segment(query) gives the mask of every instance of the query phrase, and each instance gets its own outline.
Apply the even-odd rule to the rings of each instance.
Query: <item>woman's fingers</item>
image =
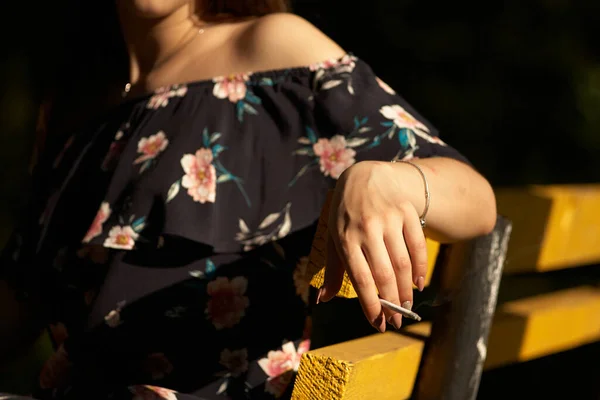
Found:
[[[402,232],[402,224],[398,223],[389,228],[384,237],[386,247],[393,266],[398,301],[394,301],[382,296],[385,299],[410,310],[412,308],[413,300],[412,273],[411,259],[406,245],[404,236]],[[399,329],[401,325],[402,318],[399,313],[395,320],[394,326]]]
[[[326,257],[326,262],[324,282],[322,287],[320,288],[317,299],[317,304],[321,301],[326,302],[332,299],[339,291],[342,286],[345,268],[343,262],[339,256],[337,248],[333,239],[330,234],[327,234]]]
[[[359,242],[350,242],[340,243],[345,258],[347,263],[347,271],[354,288],[356,291],[364,313],[371,324],[373,326],[381,332],[384,332],[386,323],[381,305],[377,293],[377,287],[373,275]]]
[[[331,236],[328,240],[327,266],[324,285],[319,292],[320,301],[328,301],[339,291],[343,282],[344,270],[347,272],[358,295],[364,314],[373,326],[381,332],[385,331],[386,320],[399,329],[402,323],[402,315],[388,309],[382,309],[379,299],[381,298],[411,310],[413,303],[413,283],[422,291],[427,268],[427,259],[426,242],[417,212],[412,205],[407,204],[385,213],[380,212],[357,221],[351,218],[343,211],[343,218],[330,219]]]
[[[425,277],[427,272],[428,264],[428,258],[426,241],[423,229],[420,222],[417,212],[413,206],[404,207],[403,235],[405,243],[409,253],[412,267],[412,280],[415,285],[421,291],[423,290]]]
[[[379,292],[379,297],[399,305],[400,302],[398,281],[403,278],[398,276],[391,261],[383,236],[383,229],[379,229],[375,232],[371,233],[367,233],[367,238],[366,243],[361,247],[365,255],[376,286]],[[403,316],[389,309],[384,309],[386,320],[397,328],[401,326]],[[411,285],[410,276],[407,284]]]

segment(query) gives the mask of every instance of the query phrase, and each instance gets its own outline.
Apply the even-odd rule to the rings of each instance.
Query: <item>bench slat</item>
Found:
[[[392,333],[378,334],[314,350],[303,355],[294,389],[294,399],[317,399],[348,400],[372,398],[383,399],[405,399],[410,396],[419,365],[424,341],[430,335],[431,323],[424,322],[412,325],[403,330],[403,334]],[[485,369],[520,362],[555,353],[600,340],[600,288],[584,286],[509,302],[498,307],[488,342]]]
[[[496,190],[498,212],[514,223],[504,273],[541,272],[573,267],[600,262],[600,185],[556,185],[554,186],[534,186],[523,188],[508,188]]]

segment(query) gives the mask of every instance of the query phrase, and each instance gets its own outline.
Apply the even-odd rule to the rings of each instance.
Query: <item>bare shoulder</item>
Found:
[[[309,65],[318,62],[343,56],[346,52],[335,42],[320,30],[308,21],[301,17],[290,13],[277,13],[255,19],[243,29],[243,33],[239,37],[239,49],[244,58],[250,63],[260,67],[252,69],[268,69],[283,68]]]

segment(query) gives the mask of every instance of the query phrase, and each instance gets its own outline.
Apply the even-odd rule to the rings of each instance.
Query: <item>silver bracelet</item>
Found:
[[[430,204],[430,199],[431,197],[428,182],[426,176],[423,171],[421,167],[409,161],[399,160],[393,160],[390,162],[394,163],[399,162],[408,164],[416,168],[419,172],[422,178],[424,183],[425,205],[423,213],[419,217],[420,223],[423,229],[427,225],[425,220]]]

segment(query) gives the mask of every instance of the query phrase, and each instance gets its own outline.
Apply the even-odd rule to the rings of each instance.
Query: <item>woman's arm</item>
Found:
[[[381,309],[379,298],[410,307],[413,299],[413,284],[422,289],[427,263],[425,235],[443,242],[463,240],[487,233],[493,228],[496,216],[494,195],[487,181],[465,162],[459,152],[437,139],[437,131],[390,88],[383,84],[368,67],[349,58],[339,71],[335,68],[315,74],[314,91],[315,114],[327,121],[319,127],[323,136],[343,135],[348,139],[363,121],[366,125],[353,138],[365,144],[350,146],[343,151],[357,163],[348,168],[337,181],[330,209],[328,256],[324,285],[319,292],[319,298],[324,302],[335,296],[339,290],[346,271],[351,279],[367,318],[375,328],[384,331],[386,319],[397,327],[401,324],[401,315]],[[337,59],[345,53],[338,45],[309,23],[290,14],[276,14],[258,20],[244,37],[245,55],[252,65],[268,60],[271,65],[284,66],[306,65],[329,59]],[[425,232],[418,221],[425,203],[423,180],[416,168],[405,163],[389,163],[393,157],[409,159],[423,169],[430,187],[431,201]],[[280,34],[294,31],[293,35]]]
[[[426,236],[443,243],[453,242],[468,239],[489,233],[494,227],[496,220],[496,206],[494,192],[486,179],[465,163],[453,159],[438,157],[424,159],[415,159],[410,161],[421,167],[426,177],[429,186],[431,198],[430,205],[426,218]],[[399,190],[402,196],[402,200],[409,200],[421,216],[425,206],[424,183],[422,177],[414,167],[405,163],[391,163],[386,166],[393,169],[401,178],[399,182]]]
[[[419,218],[424,209],[425,199],[423,178],[415,167],[406,163],[396,163],[376,161],[362,161],[348,168],[339,178],[332,199],[328,225],[329,231],[328,256],[324,284],[319,293],[319,300],[328,301],[339,291],[343,280],[344,272],[348,273],[367,318],[377,330],[385,331],[386,319],[398,329],[402,322],[401,315],[381,308],[379,297],[410,309],[413,301],[413,283],[422,291],[427,268],[427,257],[425,233],[421,226]],[[428,234],[437,239],[448,241],[466,239],[487,233],[493,228],[496,216],[494,195],[487,181],[470,167],[462,162],[444,158],[430,158],[410,161],[423,168],[431,194],[430,210],[426,218]]]

